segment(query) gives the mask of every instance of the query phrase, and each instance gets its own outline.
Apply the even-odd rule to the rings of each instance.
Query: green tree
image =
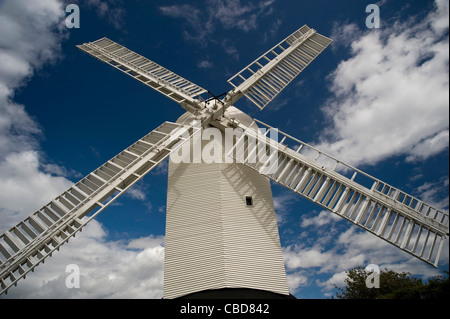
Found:
[[[392,270],[385,269],[380,271],[380,275],[379,279],[380,283],[380,288],[367,288],[366,283],[366,279],[369,274],[363,267],[355,267],[354,269],[347,271],[346,286],[342,287],[334,286],[337,290],[335,297],[339,299],[437,299],[449,297],[449,275],[448,271],[444,271],[444,276],[433,277],[425,283],[420,279],[413,276],[406,272],[398,273]]]

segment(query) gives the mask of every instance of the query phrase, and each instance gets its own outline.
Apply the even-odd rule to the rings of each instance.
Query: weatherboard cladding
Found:
[[[181,164],[175,165],[171,163],[169,169],[169,180],[167,205],[164,298],[174,298],[198,291],[231,287],[242,287],[266,290],[284,294],[288,294],[283,261],[273,207],[269,181],[253,171],[239,164]],[[245,197],[248,193],[254,195],[254,205],[250,207],[245,204]],[[196,166],[193,173],[189,173],[190,166]],[[183,170],[183,175],[177,175],[176,170]],[[234,176],[229,177],[230,173],[235,173]]]
[[[164,298],[175,298],[203,290],[227,288],[248,288],[264,290],[287,295],[288,289],[269,180],[251,169],[241,164],[189,164],[169,162],[169,169],[165,247]],[[253,206],[246,206],[245,196],[253,196]]]

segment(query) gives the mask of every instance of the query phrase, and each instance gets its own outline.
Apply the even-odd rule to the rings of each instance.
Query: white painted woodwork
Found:
[[[169,162],[165,248],[164,281],[164,298],[174,298],[209,289],[232,288],[247,288],[264,290],[285,295],[289,294],[269,179],[242,164],[224,163],[225,155],[223,150],[219,163],[207,164],[185,163],[176,164]],[[246,115],[231,106],[226,114],[250,125],[252,120]],[[253,206],[246,206],[246,196],[252,196]],[[182,123],[186,120],[187,114],[178,121]],[[217,146],[223,149],[223,143],[219,141]],[[202,147],[211,142],[203,141]]]

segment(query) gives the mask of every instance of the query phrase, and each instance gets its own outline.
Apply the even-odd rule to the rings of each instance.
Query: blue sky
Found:
[[[2,232],[24,218],[164,121],[174,121],[185,112],[179,105],[80,51],[74,46],[106,36],[218,95],[232,89],[227,80],[274,45],[305,24],[334,40],[333,44],[321,55],[262,112],[243,98],[235,106],[252,116],[325,151],[392,185],[447,211],[449,203],[449,103],[448,0],[410,1],[387,0],[379,2],[381,24],[379,29],[367,29],[365,7],[374,1],[295,1],[277,0],[255,1],[231,0],[197,1],[120,1],[0,0],[0,228]],[[38,298],[162,298],[167,163],[166,163],[146,177],[50,259],[8,292],[8,297]],[[274,183],[272,188],[290,290],[298,298],[326,298],[334,294],[334,285],[343,285],[346,271],[356,266],[377,265],[427,278],[448,269],[448,239],[445,245],[438,270],[419,261]],[[66,264],[78,264],[81,272],[81,288],[65,288]],[[80,29],[65,27],[65,7],[71,3],[79,4]]]

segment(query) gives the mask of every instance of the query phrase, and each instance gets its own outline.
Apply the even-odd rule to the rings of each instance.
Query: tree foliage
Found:
[[[380,271],[379,280],[380,284],[379,288],[367,288],[366,284],[366,280],[369,274],[363,267],[357,267],[347,272],[346,286],[342,287],[334,286],[338,290],[335,297],[339,299],[438,299],[449,298],[449,272],[444,270],[444,275],[431,278],[425,283],[419,278],[417,278],[406,272],[398,273],[392,270],[385,269]]]

